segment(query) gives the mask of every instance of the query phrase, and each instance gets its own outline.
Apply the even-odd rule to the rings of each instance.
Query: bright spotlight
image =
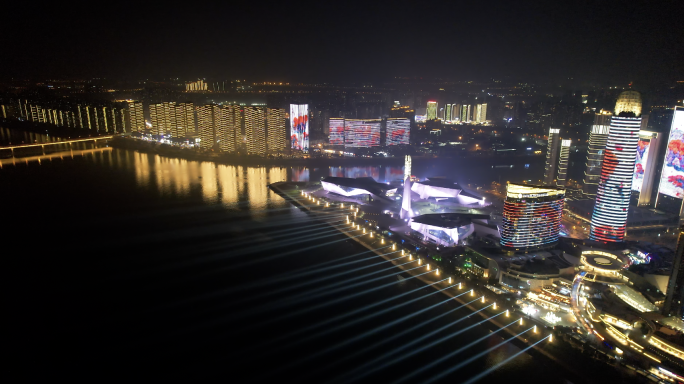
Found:
[[[482,296],[482,303],[485,303],[485,296]]]
[[[448,281],[450,285],[452,282],[452,277],[451,278],[450,276]]]

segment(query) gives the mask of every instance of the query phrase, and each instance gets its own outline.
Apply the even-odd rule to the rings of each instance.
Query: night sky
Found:
[[[491,78],[537,81],[556,81],[570,77],[582,80],[626,83],[630,81],[649,83],[684,79],[684,1],[579,1],[524,3],[513,1],[452,1],[443,3],[415,1],[373,2],[317,1],[313,2],[222,2],[212,6],[189,2],[181,6],[172,2],[155,6],[139,3],[95,3],[69,7],[58,1],[36,7],[16,2],[3,5],[3,25],[1,37],[3,78],[77,77],[142,78],[160,79],[166,77],[228,79],[242,78],[257,81],[388,81],[394,76],[442,77],[457,80],[487,80]]]

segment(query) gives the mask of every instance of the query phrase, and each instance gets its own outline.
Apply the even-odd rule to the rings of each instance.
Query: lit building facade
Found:
[[[251,106],[244,108],[245,130],[247,145],[247,153],[251,155],[258,155],[262,156],[266,155],[266,133],[264,108]]]
[[[206,150],[211,149],[216,143],[216,138],[213,111],[214,105],[202,105],[196,107],[197,124],[197,128],[200,140],[200,148]]]
[[[329,122],[329,144],[334,145],[345,145],[345,120],[342,118],[331,118]]]
[[[268,149],[269,152],[280,152],[286,149],[287,142],[286,133],[286,113],[285,109],[267,108],[266,113],[267,139]]]
[[[144,114],[143,103],[140,101],[128,101],[128,112],[131,132],[144,132],[146,128]]]
[[[591,223],[590,239],[607,242],[620,242],[624,239],[630,199],[632,182],[641,122],[641,117],[628,117],[612,116],[611,121],[594,208]]]
[[[657,209],[673,213],[679,213],[680,218],[684,218],[684,141],[684,107],[677,106],[674,110],[668,141],[665,147],[664,159],[660,177],[659,186],[656,204]]]
[[[214,116],[217,138],[221,151],[228,152],[235,152],[237,149],[238,140],[240,136],[240,107],[236,105],[227,105],[214,109]]]
[[[630,90],[622,92],[619,96],[616,104],[614,113],[616,116],[623,112],[629,112],[634,113],[635,116],[640,116],[642,113],[642,104],[641,97],[639,92]]]
[[[208,91],[208,85],[204,80],[200,79],[199,80],[191,82],[186,82],[185,86],[186,88],[186,92]]]
[[[410,133],[410,120],[406,118],[388,118],[386,124],[386,146],[399,145],[409,145]]]
[[[438,105],[436,101],[428,101],[427,103],[427,107],[426,114],[427,120],[436,120],[437,118]]]
[[[561,187],[565,187],[567,180],[567,174],[569,159],[570,148],[571,144],[571,140],[563,139],[565,140],[561,140],[560,150],[559,154],[558,167],[557,186]]]
[[[516,251],[534,250],[553,246],[558,242],[565,195],[565,189],[555,187],[539,186],[509,183],[507,187],[507,194],[504,204],[501,232],[501,245],[506,249]]]
[[[547,152],[546,165],[543,181],[545,185],[552,185],[556,175],[559,156],[561,140],[560,137],[560,129],[556,128],[550,128],[548,136]]]
[[[380,119],[361,120],[359,119],[345,119],[345,147],[369,147],[380,146],[381,123],[382,123]]]
[[[651,198],[655,181],[655,175],[657,171],[656,165],[660,147],[660,133],[641,130],[639,133],[639,140],[637,145],[637,149],[635,165],[631,189],[632,189],[632,200],[639,206],[647,206],[651,204]]]
[[[590,196],[596,196],[603,162],[603,158],[605,151],[609,132],[611,113],[596,114],[589,139],[586,166],[583,189],[584,194]]]

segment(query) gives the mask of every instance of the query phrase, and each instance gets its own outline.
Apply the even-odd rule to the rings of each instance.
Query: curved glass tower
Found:
[[[561,188],[509,183],[507,187],[507,195],[504,205],[501,233],[501,244],[504,248],[517,251],[538,249],[552,246],[558,241],[565,194],[565,190]]]
[[[641,122],[641,117],[630,117],[612,116],[611,121],[594,208],[591,223],[590,239],[607,242],[620,242],[624,239],[631,193],[631,189]]]

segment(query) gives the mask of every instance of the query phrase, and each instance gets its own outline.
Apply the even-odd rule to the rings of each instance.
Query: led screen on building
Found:
[[[380,138],[381,120],[345,120],[345,147],[371,147],[380,145]]]
[[[386,141],[386,145],[403,145],[401,144],[409,145],[410,124],[410,120],[405,118],[403,119],[387,119]]]
[[[425,115],[415,115],[415,122],[418,123],[423,123],[427,121],[427,116]]]
[[[634,191],[641,192],[641,188],[643,183],[645,171],[648,159],[649,153],[650,143],[650,139],[645,139],[641,138],[638,142],[637,151],[636,162],[635,166],[633,179],[632,184],[632,190]]]
[[[329,121],[329,143],[332,145],[345,145],[345,135],[344,131],[345,127],[344,119],[336,118],[331,118]]]
[[[660,193],[679,199],[684,198],[684,109],[675,109],[664,161],[659,188]]]
[[[309,147],[309,132],[308,109],[308,104],[290,104],[291,148],[297,150],[308,151]]]

